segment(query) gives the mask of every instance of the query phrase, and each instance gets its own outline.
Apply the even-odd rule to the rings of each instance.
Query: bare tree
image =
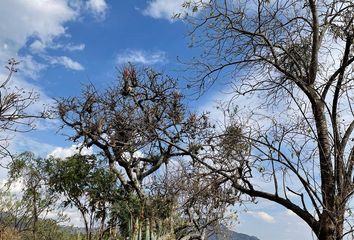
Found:
[[[182,95],[177,89],[174,80],[152,70],[146,70],[140,74],[132,65],[122,71],[122,81],[101,93],[91,85],[86,87],[81,97],[73,97],[58,100],[58,114],[64,125],[74,130],[74,134],[69,138],[74,141],[83,140],[83,146],[89,147],[93,146],[100,150],[109,161],[110,167],[126,190],[134,191],[139,195],[144,196],[142,184],[144,179],[156,171],[174,157],[188,155],[171,144],[180,144],[188,147],[190,143],[186,137],[199,130],[199,125],[206,124],[203,117],[198,117],[192,114],[188,117],[182,102]]]
[[[85,88],[81,97],[72,97],[58,100],[57,113],[63,123],[63,127],[68,127],[75,132],[69,137],[73,141],[81,141],[83,147],[93,147],[107,159],[110,168],[117,178],[128,196],[138,196],[141,206],[147,206],[150,204],[145,204],[147,179],[154,175],[162,166],[167,165],[169,161],[183,156],[188,157],[190,153],[197,150],[195,142],[199,141],[199,132],[210,127],[206,115],[199,116],[195,114],[187,112],[183,104],[183,96],[178,90],[175,80],[149,69],[139,70],[130,65],[123,69],[117,83],[111,87],[101,92],[91,85]],[[139,218],[131,220],[137,225],[142,222]],[[132,226],[133,232],[142,227],[140,226]],[[135,215],[143,217],[143,207],[140,214]]]
[[[181,161],[170,165],[164,174],[157,176],[152,184],[150,192],[151,196],[158,196],[163,199],[170,200],[174,206],[174,211],[172,215],[174,219],[173,226],[176,239],[186,240],[191,239],[200,239],[204,240],[217,231],[221,225],[225,226],[229,221],[227,211],[235,202],[239,200],[239,196],[232,187],[227,184],[225,180],[216,173],[211,172],[201,164],[197,162],[192,163],[187,161]]]
[[[220,156],[210,150],[209,159],[215,160],[211,165],[205,157],[200,161],[230,181],[236,189],[251,197],[267,199],[288,208],[306,222],[320,240],[336,240],[353,237],[352,219],[350,204],[354,189],[353,177],[354,157],[353,139],[354,119],[353,103],[354,51],[354,1],[324,0],[255,0],[249,1],[211,0],[184,3],[186,7],[199,12],[186,18],[192,25],[193,45],[201,47],[203,51],[201,57],[193,60],[192,67],[198,70],[195,83],[200,89],[204,89],[217,81],[231,77],[234,99],[241,101],[243,95],[257,97],[261,103],[247,111],[239,109],[232,117],[233,123],[228,126],[224,135],[219,139],[219,143],[226,141],[226,146],[219,145]],[[232,144],[238,145],[237,141],[252,145],[248,158],[232,162],[236,153]],[[262,179],[272,184],[269,188],[262,189],[254,182]],[[240,131],[235,127],[241,125],[236,122],[237,117],[245,122]],[[233,166],[234,172],[226,166]]]
[[[43,117],[43,114],[29,113],[28,108],[35,103],[38,99],[38,94],[31,90],[21,88],[11,84],[11,79],[14,73],[18,71],[17,67],[19,62],[12,58],[8,62],[6,68],[10,71],[7,77],[0,85],[0,130],[2,133],[0,139],[0,158],[11,155],[8,149],[9,143],[9,133],[14,132],[26,132],[32,130],[34,127],[34,119]]]

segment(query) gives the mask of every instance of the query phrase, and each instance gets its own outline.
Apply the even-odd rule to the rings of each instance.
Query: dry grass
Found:
[[[6,228],[1,231],[0,232],[0,240],[21,240],[21,236],[20,235],[16,230],[10,228]]]

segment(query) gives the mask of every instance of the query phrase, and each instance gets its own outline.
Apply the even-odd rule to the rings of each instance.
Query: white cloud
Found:
[[[37,53],[44,52],[46,47],[46,45],[44,43],[39,40],[35,40],[29,47],[30,47],[31,51]]]
[[[146,157],[145,154],[138,150],[139,151],[134,152],[133,154],[133,158],[141,158]],[[122,156],[125,160],[129,161],[131,160],[131,156],[130,153],[126,152],[125,151],[122,155]]]
[[[91,148],[87,148],[85,147],[81,148],[80,145],[75,145],[75,144],[67,148],[58,147],[56,148],[47,155],[52,157],[64,159],[68,157],[72,156],[79,153],[83,155],[89,155],[93,154],[93,149]]]
[[[78,210],[73,207],[68,209],[67,209],[63,212],[68,218],[69,216],[69,222],[63,224],[63,225],[67,224],[71,226],[78,227],[84,227],[84,222],[81,214]]]
[[[7,179],[4,179],[0,180],[0,189],[3,193],[4,192],[8,189],[11,194],[19,195],[23,192],[24,184],[24,180],[21,176],[21,178],[11,183],[11,186],[9,187]]]
[[[186,2],[183,0],[155,0],[148,2],[148,6],[143,10],[143,14],[154,18],[159,18],[168,19],[169,21],[173,21],[172,17],[176,14],[183,12],[184,10],[182,6],[183,2]]]
[[[246,203],[245,208],[247,209],[245,212],[243,207],[240,209],[236,206],[238,216],[239,224],[232,227],[232,230],[242,233],[255,236],[263,240],[286,239],[286,240],[309,239],[314,239],[311,234],[311,229],[302,219],[297,216],[293,215],[288,210],[281,206],[273,202],[263,199],[257,199],[257,204],[251,203]],[[271,223],[265,221],[259,216],[258,212],[265,212],[273,218],[275,222]]]
[[[285,215],[288,216],[297,216],[294,212],[288,209],[287,208]]]
[[[85,49],[85,44],[81,43],[82,44],[74,44],[70,43],[66,44],[58,44],[52,43],[54,42],[44,44],[43,42],[39,40],[36,40],[29,46],[31,51],[34,53],[44,53],[46,49],[60,49],[68,51],[81,51]]]
[[[58,48],[69,51],[79,51],[84,49],[85,45],[81,43],[76,45],[71,43],[65,44],[58,43],[60,37],[67,35],[67,30],[66,23],[79,19],[80,15],[84,13],[90,13],[95,16],[104,16],[108,8],[107,3],[103,0],[74,1],[70,0],[33,0],[29,1],[17,0],[4,0],[0,2],[0,36],[0,65],[3,65],[6,60],[12,57],[18,58],[18,51],[28,44],[33,53],[44,53],[46,48]],[[76,64],[76,67],[80,66]],[[28,42],[30,40],[33,42]]]
[[[256,217],[266,222],[271,223],[275,223],[275,221],[274,217],[273,217],[267,213],[263,211],[249,211],[248,213],[255,217]]]
[[[30,55],[24,55],[26,56],[21,56],[19,59],[20,63],[19,70],[20,74],[32,78],[30,79],[34,79],[38,78],[40,72],[46,68],[46,65],[43,64],[38,62]]]
[[[86,4],[87,9],[88,9],[97,17],[101,19],[105,17],[107,9],[108,9],[107,2],[106,4],[105,0],[88,0]]]
[[[10,135],[9,133],[4,133],[10,136],[11,137],[7,140],[9,145],[8,150],[13,154],[19,154],[28,151],[33,153],[37,156],[44,157],[51,151],[55,148],[55,146],[42,142],[30,137],[30,136],[25,133],[18,133]],[[2,172],[0,173],[0,180],[3,176]]]
[[[143,15],[151,17],[157,19],[166,19],[172,22],[176,20],[176,16],[180,17],[184,17],[190,15],[198,14],[202,8],[209,4],[211,0],[193,0],[189,1],[181,0],[152,0],[148,2],[148,3],[146,8],[142,10]],[[186,2],[190,3],[190,6],[186,7],[182,5]],[[198,11],[194,11],[194,7],[196,7]]]
[[[75,45],[73,44],[68,44],[64,46],[63,47],[64,50],[73,51],[81,51],[85,49],[85,44],[81,44],[83,43]]]
[[[51,64],[56,64],[61,65],[68,69],[79,71],[84,70],[84,67],[78,62],[77,62],[66,56],[61,56],[57,57],[48,57],[48,61],[49,60]]]
[[[167,62],[166,52],[162,51],[152,51],[154,52],[140,50],[136,50],[128,49],[123,52],[119,53],[116,58],[116,64],[134,63],[147,65],[151,65],[159,63],[163,63]]]
[[[67,51],[83,51],[86,45],[82,43],[76,44],[68,42],[69,38],[65,38],[65,44],[62,37],[68,36],[68,29],[66,25],[69,22],[80,20],[80,16],[85,13],[94,14],[102,14],[106,11],[107,7],[104,1],[93,1],[51,0],[2,0],[0,4],[0,66],[4,66],[8,58],[14,57],[21,62],[18,73],[14,75],[10,82],[11,87],[17,87],[28,91],[32,90],[40,95],[39,100],[27,109],[29,113],[37,113],[43,110],[44,105],[48,106],[52,104],[53,100],[47,96],[42,88],[26,81],[29,78],[37,78],[41,71],[45,70],[47,65],[37,61],[41,59],[53,64],[60,64],[70,69],[79,70],[85,69],[82,65],[68,57],[64,56],[53,57],[48,55],[45,49],[51,48]],[[51,145],[40,142],[28,135],[3,132],[2,134],[9,137],[10,149],[12,153],[18,153],[27,150],[31,151],[38,155],[45,156],[56,147]],[[52,121],[41,120],[36,122],[38,128],[42,130],[53,127],[56,123]],[[0,81],[6,78],[8,73],[3,67],[0,67]],[[22,55],[18,52],[23,48],[30,48],[31,54]]]
[[[5,1],[0,1],[0,22],[2,23],[0,26],[0,45],[7,46],[7,52],[0,54],[1,59],[5,57],[5,59],[16,54],[19,49],[25,45],[29,37],[33,37],[39,39],[44,44],[61,35],[65,34],[66,30],[63,24],[78,17],[78,12],[69,6],[68,0],[34,0],[30,1],[16,0],[7,0]],[[40,48],[37,42],[35,47]]]

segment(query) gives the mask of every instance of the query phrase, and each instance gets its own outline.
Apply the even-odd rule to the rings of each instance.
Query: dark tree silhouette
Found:
[[[220,156],[209,156],[220,162],[224,161],[224,165],[209,164],[209,168],[230,180],[236,189],[252,197],[267,199],[288,208],[306,222],[320,240],[338,240],[347,237],[353,237],[352,218],[350,203],[354,192],[353,173],[354,161],[353,134],[354,124],[353,100],[354,24],[354,1],[322,0],[306,0],[302,1],[288,0],[227,1],[211,0],[184,3],[186,7],[199,12],[186,18],[192,25],[193,45],[201,47],[203,52],[201,57],[193,59],[191,67],[197,70],[197,76],[194,83],[202,90],[214,83],[230,78],[231,88],[235,99],[241,99],[243,95],[257,97],[261,103],[248,111],[240,110],[232,116],[235,123],[238,117],[248,123],[241,127],[241,138],[234,139],[234,123],[229,126],[222,139],[234,144],[241,139],[252,146],[249,153],[249,158],[238,162],[239,172],[229,172],[226,166],[234,157],[232,144],[227,144],[227,149],[220,149],[224,154]],[[272,183],[266,190],[258,187],[254,180],[263,180]]]
[[[45,115],[43,109],[43,113],[31,113],[28,111],[29,107],[35,103],[38,99],[38,94],[31,90],[20,88],[11,84],[11,79],[18,70],[17,68],[20,63],[13,58],[8,61],[6,68],[10,71],[7,77],[0,85],[0,129],[2,133],[0,139],[0,157],[11,156],[8,148],[9,144],[10,137],[10,133],[13,134],[13,132],[27,132],[34,129],[34,120],[37,118],[43,118]]]

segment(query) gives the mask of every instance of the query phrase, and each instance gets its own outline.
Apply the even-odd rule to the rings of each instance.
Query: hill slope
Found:
[[[218,233],[212,235],[207,239],[210,240],[260,240],[259,238],[252,236],[247,235],[245,234],[239,233],[232,231],[225,227],[222,227],[222,229],[218,230]]]

